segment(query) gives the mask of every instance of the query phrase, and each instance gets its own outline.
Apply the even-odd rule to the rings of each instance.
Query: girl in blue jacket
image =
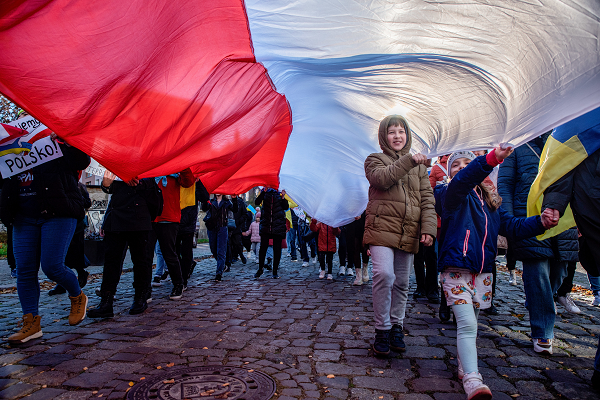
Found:
[[[550,212],[544,211],[541,217],[519,218],[512,217],[500,207],[501,199],[495,192],[491,192],[481,183],[512,151],[511,147],[505,149],[497,148],[488,154],[476,158],[472,152],[465,151],[453,153],[449,158],[448,164],[451,180],[449,184],[438,185],[435,189],[436,211],[441,217],[441,230],[439,238],[439,266],[440,278],[448,306],[452,307],[457,323],[458,377],[463,380],[463,386],[468,399],[484,400],[492,398],[491,391],[483,382],[477,366],[476,338],[477,334],[477,319],[479,311],[490,307],[492,298],[492,270],[497,252],[497,240],[498,234],[517,240],[538,235],[556,224]]]

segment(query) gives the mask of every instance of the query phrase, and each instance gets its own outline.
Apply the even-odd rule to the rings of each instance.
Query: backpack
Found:
[[[151,183],[150,188],[146,189],[145,197],[148,209],[150,213],[151,219],[153,221],[162,214],[164,203],[162,191],[158,185],[153,179],[148,179]]]

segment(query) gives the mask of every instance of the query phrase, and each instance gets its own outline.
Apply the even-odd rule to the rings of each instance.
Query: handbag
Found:
[[[232,230],[236,228],[236,223],[233,212],[230,209],[227,214],[228,217],[227,222],[227,228],[230,230]]]

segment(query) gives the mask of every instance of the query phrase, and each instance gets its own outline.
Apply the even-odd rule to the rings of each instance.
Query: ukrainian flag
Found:
[[[291,199],[287,193],[285,196],[286,201],[287,199],[289,204],[289,208],[286,212],[286,219],[288,219],[290,223],[290,226],[292,223],[292,219],[291,215],[292,209],[293,208],[297,207],[298,205],[296,202]]]
[[[576,167],[590,155],[600,148],[600,107],[556,128],[548,139],[541,155],[538,174],[529,192],[527,206],[528,216],[540,215],[542,206],[544,191],[567,173]],[[576,225],[570,205],[557,226],[547,231],[543,235],[537,236],[540,240],[552,237]]]

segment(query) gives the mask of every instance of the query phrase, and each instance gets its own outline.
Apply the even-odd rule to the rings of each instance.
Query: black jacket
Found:
[[[255,201],[256,206],[263,204],[261,211],[260,228],[260,235],[276,235],[284,237],[286,233],[286,218],[285,213],[288,208],[289,210],[289,203],[278,191],[271,189],[262,191]]]
[[[580,256],[582,265],[593,276],[598,276],[600,273],[598,260],[600,260],[600,150],[597,150],[580,164],[548,188],[544,194],[543,209],[548,208],[557,209],[562,215],[570,202],[576,223],[583,237],[581,241],[582,246]]]
[[[112,195],[105,214],[103,224],[103,230],[107,232],[142,231],[148,231],[152,229],[152,222],[150,213],[146,201],[146,193],[151,190],[156,184],[155,180],[150,178],[140,180],[139,184],[135,186],[130,186],[122,181],[113,181],[109,188],[102,186],[104,192]]]
[[[78,171],[84,170],[90,164],[90,157],[76,148],[63,144],[59,145],[64,156],[37,166],[29,170],[33,175],[32,188],[37,193],[36,197],[39,209],[43,218],[63,217],[81,219],[85,216],[83,205],[84,201],[78,186]],[[5,225],[12,223],[16,215],[20,212],[19,183],[17,175],[6,180],[3,185],[0,213],[0,218]]]
[[[246,204],[242,198],[236,197],[237,198],[232,198],[232,202],[237,202],[237,211],[234,212],[234,216],[236,223],[236,227],[233,231],[233,233],[240,233],[243,231],[247,231],[249,227],[250,223],[248,220],[248,216],[246,208]]]
[[[181,221],[180,219],[178,234],[187,234],[194,233],[196,229],[196,224],[198,217],[198,207],[197,203],[194,205],[186,207],[181,210]]]
[[[502,199],[502,207],[511,215],[517,217],[527,217],[527,200],[530,189],[538,173],[539,157],[550,132],[549,132],[517,148],[500,166],[498,180],[498,192]],[[557,259],[563,261],[578,261],[578,243],[576,230],[569,230],[553,238],[542,241],[535,238],[520,240],[510,243],[509,246],[513,246],[514,255],[517,260],[552,259]]]
[[[227,226],[228,211],[232,211],[235,214],[238,210],[238,203],[236,202],[232,203],[231,200],[223,198],[221,202],[218,204],[216,198],[214,198],[202,204],[202,210],[210,214],[210,218],[213,223],[214,227],[213,229],[216,229]]]

